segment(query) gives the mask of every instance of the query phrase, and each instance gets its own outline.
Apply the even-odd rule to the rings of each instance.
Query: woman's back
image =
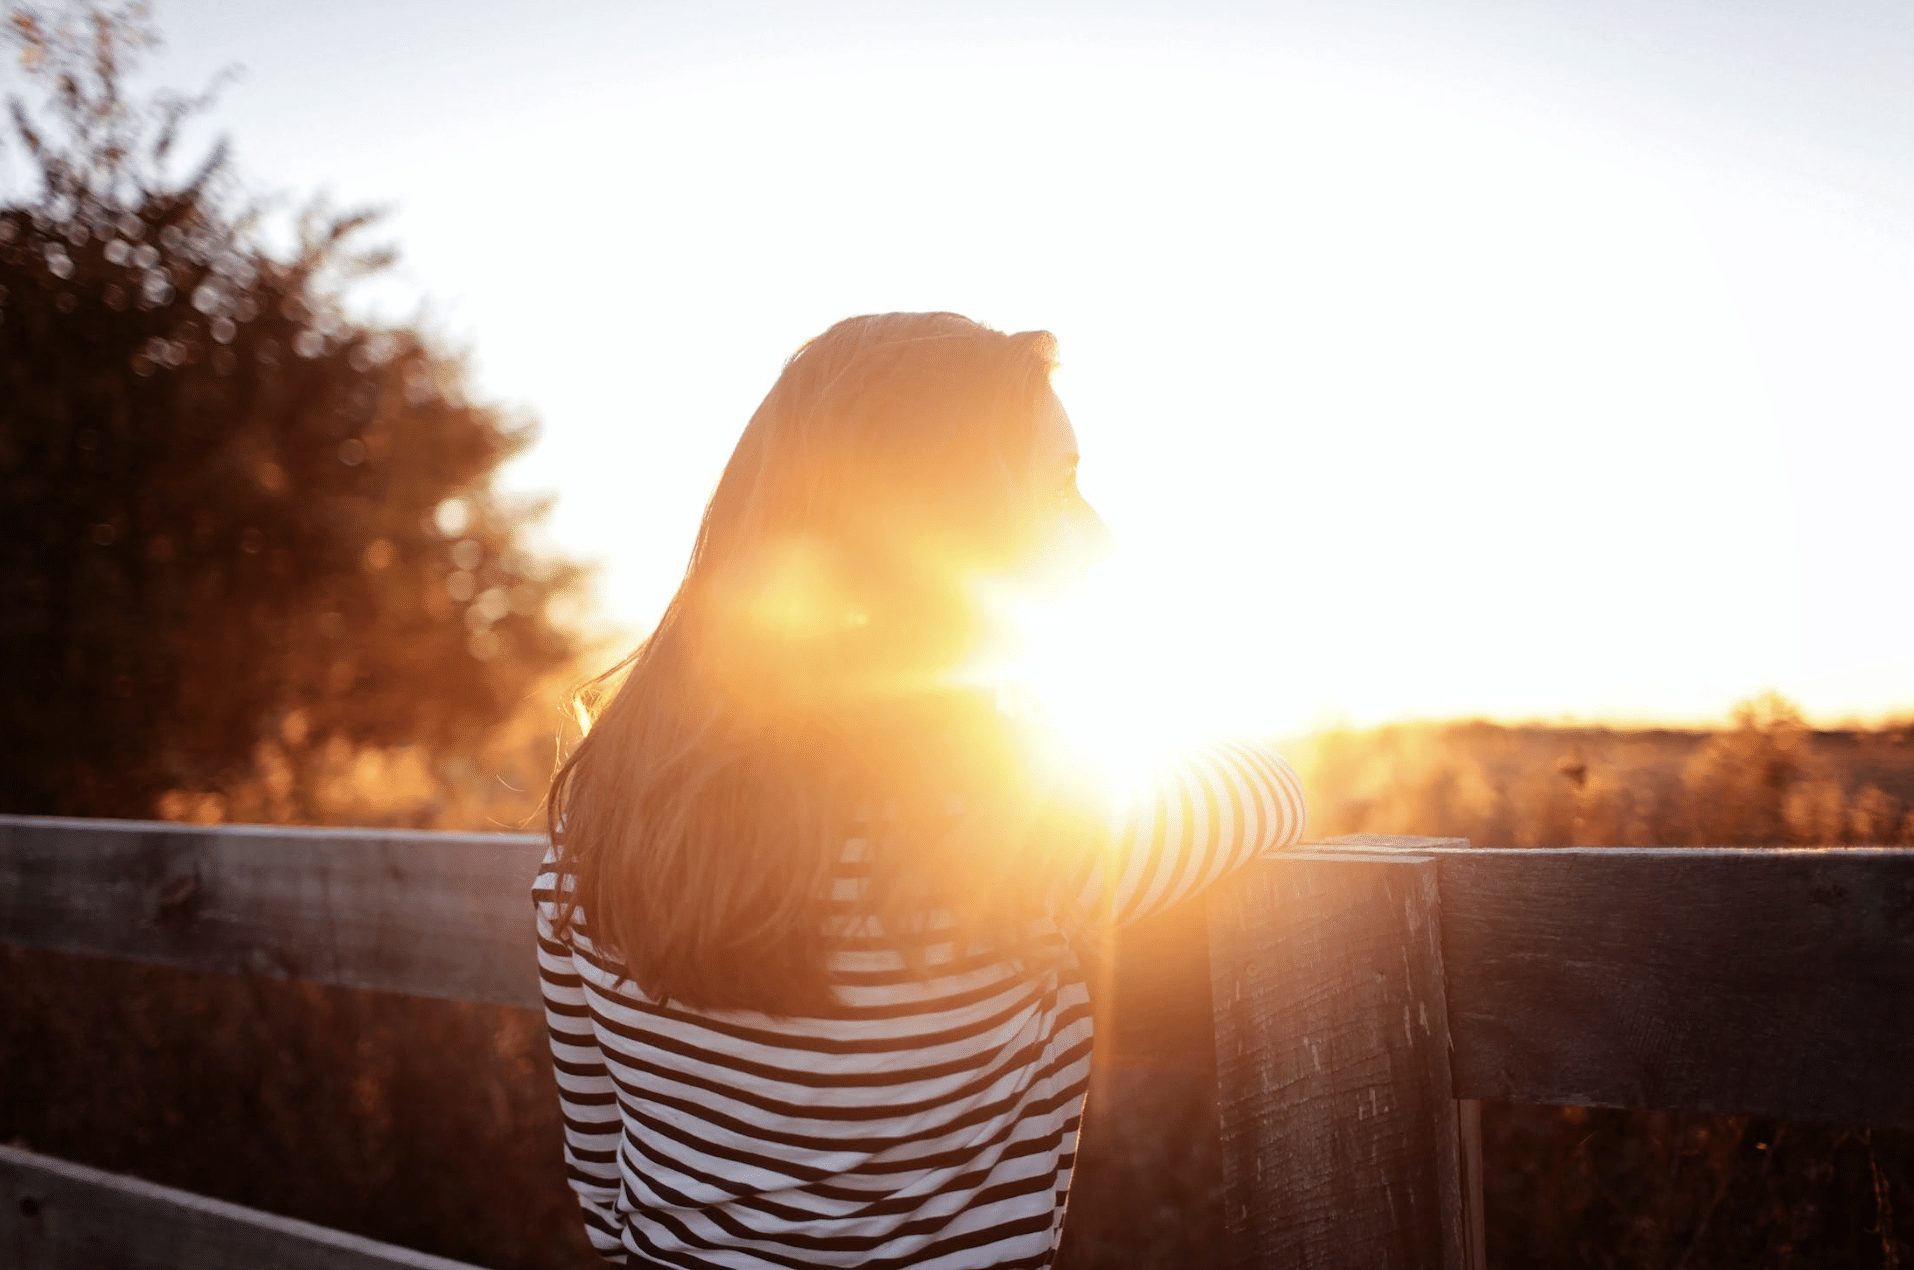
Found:
[[[1043,1266],[1053,1257],[1069,1193],[1094,1033],[1086,981],[1056,922],[1033,932],[1056,956],[1015,958],[971,950],[936,926],[920,972],[860,917],[866,853],[857,838],[846,844],[836,881],[829,977],[839,1003],[820,1014],[784,1018],[742,1010],[697,1011],[659,1003],[620,976],[620,965],[592,944],[588,914],[575,913],[561,936],[555,917],[563,877],[549,852],[534,885],[541,975],[564,1119],[568,1172],[594,1246],[611,1261],[676,1266]],[[1125,922],[1186,897],[1261,853],[1298,842],[1305,826],[1301,787],[1281,757],[1256,745],[1228,744],[1198,752],[1169,772],[1112,829],[1105,863],[1080,899]]]

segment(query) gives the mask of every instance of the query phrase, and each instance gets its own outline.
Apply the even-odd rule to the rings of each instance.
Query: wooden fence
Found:
[[[1160,946],[1125,974],[1125,1028],[1201,1052],[1216,1085],[1229,1258],[1241,1267],[1482,1267],[1480,1100],[1758,1113],[1785,1119],[1914,1126],[1914,849],[1857,847],[1822,849],[1640,848],[1476,849],[1459,840],[1358,837],[1300,847],[1255,865],[1156,936]],[[295,829],[0,816],[0,943],[515,1007],[538,1004],[528,886],[544,841],[532,836]],[[0,1147],[0,1259],[26,1270],[169,1267],[456,1267],[457,1263],[23,1151]],[[1189,986],[1207,978],[1209,1010]]]

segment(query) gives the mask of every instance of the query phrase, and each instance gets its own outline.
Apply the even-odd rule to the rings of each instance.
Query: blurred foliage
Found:
[[[0,205],[0,656],[9,666],[0,691],[9,761],[0,780],[0,811],[106,816],[429,823],[453,814],[447,759],[482,762],[494,728],[535,699],[545,704],[538,761],[515,763],[513,816],[532,810],[550,769],[560,687],[543,681],[581,651],[565,617],[584,581],[580,567],[529,551],[523,537],[550,500],[508,500],[491,487],[495,470],[534,439],[535,425],[468,397],[466,364],[420,330],[363,323],[348,312],[351,289],[390,265],[391,252],[364,241],[377,216],[306,204],[283,251],[267,249],[263,206],[240,197],[223,143],[172,176],[180,129],[210,98],[128,96],[127,75],[155,36],[143,6],[10,10],[6,32],[30,91],[11,97],[12,144],[38,182]]]
[[[1737,705],[1729,727],[1713,731],[1509,727],[1483,721],[1332,731],[1316,735],[1293,749],[1311,792],[1311,834],[1318,839],[1351,833],[1442,834],[1493,847],[1656,844],[1688,846],[1914,844],[1914,720],[1869,731],[1813,731],[1792,704],[1772,692]]]

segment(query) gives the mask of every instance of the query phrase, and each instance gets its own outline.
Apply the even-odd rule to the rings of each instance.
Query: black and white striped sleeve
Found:
[[[593,1248],[612,1264],[629,1265],[629,1256],[621,1237],[619,1157],[622,1127],[615,1089],[593,1031],[583,984],[567,946],[554,934],[551,872],[542,873],[535,891],[538,969],[562,1117],[564,1157],[568,1182],[580,1205],[588,1238]]]
[[[1191,896],[1264,853],[1295,845],[1302,840],[1308,823],[1302,784],[1290,764],[1271,748],[1251,742],[1229,741],[1196,748],[1160,771],[1140,795],[1112,819],[1099,863],[1080,897],[1080,909],[1120,924],[1138,920]]]

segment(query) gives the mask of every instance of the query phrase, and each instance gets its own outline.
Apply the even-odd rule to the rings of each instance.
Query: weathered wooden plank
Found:
[[[0,816],[0,941],[30,947],[461,1000],[533,1006],[538,1001],[530,885],[546,840],[538,836],[242,826],[202,827],[153,822]]]
[[[1343,849],[1419,852],[1438,850],[1471,849],[1467,838],[1401,835],[1353,834],[1340,836],[1308,844],[1313,848],[1321,850]]]
[[[1471,1258],[1461,1130],[1449,1066],[1436,867],[1428,856],[1297,850],[1255,864],[1212,896],[1210,925],[1226,1217],[1234,1265],[1384,1270],[1417,1266],[1464,1270]]]
[[[257,1270],[477,1270],[470,1265],[10,1147],[0,1146],[0,1261],[13,1270]]]
[[[1469,1270],[1487,1270],[1485,1191],[1486,1178],[1481,1125],[1481,1101],[1477,1099],[1461,1099],[1456,1101],[1461,1149],[1461,1187],[1465,1206],[1464,1219]]]
[[[1527,1102],[1752,1113],[1788,1119],[1914,1128],[1914,848],[1633,848],[1473,849],[1423,844],[1414,850],[1437,860],[1457,1096]],[[1329,849],[1379,850],[1376,840],[1355,840]]]

